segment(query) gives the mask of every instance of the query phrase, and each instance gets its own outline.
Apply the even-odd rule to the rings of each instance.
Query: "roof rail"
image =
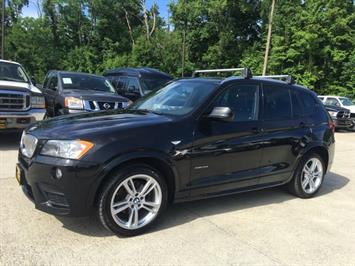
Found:
[[[217,69],[199,70],[195,70],[192,75],[193,78],[194,76],[195,78],[196,74],[203,73],[211,73],[226,72],[230,72],[241,71],[241,76],[244,78],[249,79],[247,78],[252,78],[252,71],[248,68],[229,68],[227,69]]]
[[[259,76],[254,76],[257,77],[261,78],[278,79],[285,79],[285,82],[289,84],[294,84],[295,82],[295,81],[291,75],[266,75],[262,76],[263,75]]]

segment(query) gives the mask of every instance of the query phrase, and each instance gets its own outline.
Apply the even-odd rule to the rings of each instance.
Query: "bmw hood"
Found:
[[[110,135],[115,131],[119,137],[120,132],[127,131],[132,132],[141,128],[164,124],[170,122],[171,118],[163,115],[159,115],[142,111],[130,110],[111,110],[109,111],[104,111],[94,112],[63,116],[39,122],[27,129],[26,132],[38,138],[43,139],[89,139],[96,135],[102,136],[106,134]]]

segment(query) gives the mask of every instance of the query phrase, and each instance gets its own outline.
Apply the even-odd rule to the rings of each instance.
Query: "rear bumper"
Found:
[[[80,216],[86,216],[91,214],[93,210],[93,204],[92,200],[94,197],[91,192],[95,182],[99,167],[94,163],[92,163],[54,158],[43,156],[38,156],[31,161],[26,159],[19,155],[18,167],[21,173],[20,184],[24,193],[30,200],[34,202],[36,209],[55,215],[79,217]],[[58,167],[62,172],[62,176],[59,180],[55,176],[55,171]]]
[[[30,124],[43,120],[46,110],[44,109],[30,109],[30,110],[23,112],[0,112],[0,131],[2,130],[13,129],[22,129],[28,127]]]

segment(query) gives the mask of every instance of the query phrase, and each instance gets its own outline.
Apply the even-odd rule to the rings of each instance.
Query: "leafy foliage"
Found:
[[[255,74],[261,74],[266,40],[267,26],[271,0],[178,0],[170,3],[171,17],[169,31],[165,21],[159,15],[158,7],[154,5],[148,10],[144,0],[42,0],[39,18],[29,18],[21,17],[21,9],[28,4],[29,0],[9,0],[6,12],[6,57],[19,61],[34,75],[41,80],[49,69],[60,69],[98,73],[110,68],[128,66],[147,66],[157,68],[175,76],[188,75],[196,68],[222,68],[244,66],[250,66]],[[355,20],[353,0],[277,0],[272,31],[272,41],[267,74],[290,74],[296,77],[298,82],[321,94],[332,94],[345,95],[355,99],[355,74],[355,37],[354,26]]]

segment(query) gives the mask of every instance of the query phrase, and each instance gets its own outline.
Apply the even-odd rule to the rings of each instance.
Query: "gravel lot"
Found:
[[[309,200],[297,199],[278,188],[226,197],[174,205],[167,212],[153,231],[145,235],[132,238],[119,238],[107,232],[94,217],[72,219],[55,217],[35,210],[33,205],[23,194],[14,177],[14,172],[17,155],[17,144],[21,135],[7,134],[0,134],[0,265],[70,265],[159,265],[164,264],[183,265],[239,265],[243,264],[272,265],[355,265],[355,181],[355,133],[341,132],[336,134],[336,155],[333,167],[328,175],[318,196]]]

